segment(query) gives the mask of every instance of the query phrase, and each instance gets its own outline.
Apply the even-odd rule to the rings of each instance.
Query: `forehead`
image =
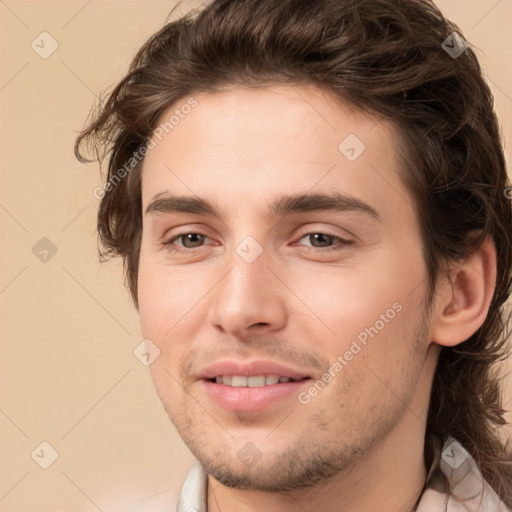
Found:
[[[260,89],[233,87],[219,92],[193,95],[195,105],[191,109],[183,105],[192,104],[189,98],[183,98],[167,109],[159,120],[159,137],[153,135],[154,147],[146,156],[143,167],[143,197],[144,209],[153,196],[166,190],[175,194],[206,196],[221,204],[233,199],[236,206],[254,204],[254,198],[271,200],[281,193],[341,191],[389,209],[410,207],[412,201],[398,174],[398,134],[393,124],[356,108],[324,90],[311,86],[276,85]]]

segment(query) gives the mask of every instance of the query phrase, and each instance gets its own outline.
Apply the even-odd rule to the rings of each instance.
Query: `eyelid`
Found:
[[[355,242],[352,240],[348,240],[344,238],[326,231],[320,230],[316,230],[307,232],[300,236],[297,241],[291,245],[302,247],[304,251],[309,253],[313,253],[320,256],[329,254],[333,252],[340,252],[347,248],[347,246],[351,245]],[[314,234],[319,234],[326,235],[334,239],[333,245],[321,247],[315,247],[312,245],[304,245],[299,243],[302,239]]]
[[[176,225],[169,229],[166,229],[161,238],[165,242],[175,239],[186,234],[194,233],[202,235],[206,237],[213,238],[206,231],[210,232],[211,230],[204,228],[199,224],[184,223],[182,224]],[[171,235],[169,234],[174,233]]]
[[[347,232],[349,236],[345,236],[341,234],[336,233],[328,228],[316,227],[310,228],[312,227],[305,227],[300,233],[296,240],[299,240],[303,238],[308,235],[321,233],[338,239],[346,243],[354,242],[356,237],[350,233]]]

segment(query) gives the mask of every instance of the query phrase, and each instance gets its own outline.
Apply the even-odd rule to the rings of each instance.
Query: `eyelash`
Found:
[[[171,252],[177,254],[189,253],[193,252],[197,249],[199,249],[203,246],[192,248],[177,249],[172,245],[175,241],[189,234],[200,235],[209,238],[206,234],[199,231],[190,231],[175,235],[175,236],[162,244]],[[299,239],[300,240],[308,236],[316,234],[326,235],[337,240],[345,246],[350,245],[352,241],[344,239],[338,236],[328,232],[319,231],[305,232]],[[306,252],[323,253],[329,253],[335,251],[339,251],[343,249],[343,247],[327,247],[323,248],[309,247],[306,246]]]

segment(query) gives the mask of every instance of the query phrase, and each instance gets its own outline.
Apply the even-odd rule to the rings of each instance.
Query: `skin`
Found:
[[[466,340],[484,321],[494,284],[495,253],[489,240],[467,260],[459,263],[440,282],[430,316],[426,316],[426,268],[420,246],[420,232],[413,199],[398,175],[397,132],[390,123],[346,105],[316,87],[277,85],[260,89],[232,87],[215,94],[195,94],[198,104],[146,155],[142,177],[143,213],[157,194],[166,193],[204,198],[216,205],[222,218],[194,213],[156,212],[144,214],[138,285],[142,333],[162,351],[150,368],[155,387],[176,429],[209,474],[208,510],[213,511],[287,511],[298,510],[398,512],[412,510],[427,477],[423,454],[426,417],[433,376],[441,345],[451,346]],[[307,372],[316,382],[366,327],[372,326],[397,302],[402,308],[327,385],[305,405],[296,396],[259,412],[226,411],[208,398],[197,375],[207,364],[228,357],[236,360],[265,359],[291,365]],[[335,192],[353,196],[378,211],[379,220],[361,211],[309,211],[274,217],[267,213],[268,204],[283,194]],[[349,161],[337,147],[350,134],[356,134],[367,148],[355,161]],[[245,262],[235,250],[247,236],[254,237],[264,252],[252,263]],[[262,457],[250,468],[237,457],[237,452],[251,442]],[[191,242],[178,234],[199,233],[207,236]],[[170,107],[161,120],[167,119],[179,104]],[[311,233],[327,233],[320,242]],[[169,247],[185,251],[174,254]]]

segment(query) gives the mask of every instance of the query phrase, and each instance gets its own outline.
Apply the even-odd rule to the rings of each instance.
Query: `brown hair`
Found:
[[[312,84],[325,88],[342,99],[394,122],[401,137],[402,178],[415,197],[429,279],[430,297],[445,264],[466,257],[490,234],[497,249],[497,280],[487,319],[474,335],[457,347],[442,349],[435,374],[427,422],[426,455],[435,437],[453,436],[465,446],[478,463],[484,477],[508,505],[512,507],[512,454],[500,439],[498,427],[506,425],[496,363],[508,356],[508,317],[504,314],[505,302],[510,293],[512,269],[512,201],[506,198],[509,187],[498,124],[493,108],[493,99],[471,46],[455,59],[441,45],[458,27],[445,19],[430,0],[215,0],[200,11],[192,11],[176,21],[169,22],[140,48],[127,74],[100,105],[91,122],[76,140],[75,153],[84,162],[81,147],[85,142],[99,161],[108,160],[107,190],[99,205],[98,226],[101,256],[122,255],[128,285],[137,308],[137,276],[142,224],[140,162],[121,175],[119,170],[145,145],[163,111],[192,94],[217,91],[232,85],[259,87],[274,83]]]

